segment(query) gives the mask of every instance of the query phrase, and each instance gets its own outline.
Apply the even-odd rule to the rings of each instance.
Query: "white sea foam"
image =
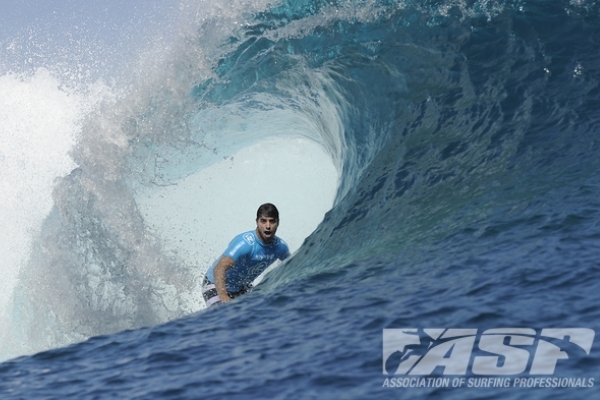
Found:
[[[52,191],[54,179],[71,171],[75,166],[68,154],[76,139],[80,128],[79,122],[86,102],[75,93],[60,87],[60,82],[45,69],[39,69],[33,76],[4,75],[0,77],[0,224],[0,255],[2,262],[2,278],[0,282],[0,335],[9,328],[5,320],[8,306],[22,266],[27,262],[33,237],[38,233],[45,218],[52,206]]]

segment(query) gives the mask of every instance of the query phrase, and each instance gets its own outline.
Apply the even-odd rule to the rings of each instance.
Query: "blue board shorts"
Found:
[[[206,303],[206,309],[214,305],[222,303],[218,296],[217,290],[215,284],[209,281],[205,275],[202,286],[202,295]],[[234,298],[246,293],[252,289],[252,285],[251,284],[246,287],[240,291],[232,293],[228,292],[229,297]]]

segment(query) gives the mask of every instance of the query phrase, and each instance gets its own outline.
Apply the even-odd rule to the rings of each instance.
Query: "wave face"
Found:
[[[157,39],[106,86],[86,82],[85,89],[47,89],[61,99],[75,97],[75,113],[60,123],[61,143],[70,148],[70,160],[60,156],[45,161],[60,180],[35,184],[53,195],[16,245],[23,254],[8,267],[13,281],[3,314],[5,358],[58,348],[2,364],[1,393],[95,396],[105,395],[195,398],[200,387],[204,396],[279,397],[335,395],[350,398],[387,398],[391,389],[381,387],[381,331],[386,328],[430,328],[579,327],[598,328],[600,168],[600,11],[594,1],[446,1],[301,2],[180,3],[172,37]],[[204,312],[197,280],[230,238],[250,223],[258,203],[273,199],[284,215],[280,234],[293,244],[294,258],[272,270],[252,293],[226,307]],[[558,394],[547,388],[483,388],[443,393],[444,397],[549,398]],[[594,352],[581,363],[560,361],[561,376],[593,376],[600,363]],[[6,86],[58,80],[40,70],[25,79],[3,74]],[[438,395],[439,388],[404,389],[400,397]],[[35,375],[35,388],[17,378],[24,369]],[[82,379],[96,383],[79,392]],[[15,185],[21,176],[15,163]]]

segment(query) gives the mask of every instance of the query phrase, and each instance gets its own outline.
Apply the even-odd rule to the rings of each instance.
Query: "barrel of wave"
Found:
[[[313,232],[333,205],[339,181],[339,175],[331,157],[320,145],[311,140],[301,137],[273,137],[253,144],[225,157],[220,161],[170,186],[150,187],[138,193],[137,201],[147,225],[160,239],[166,250],[174,252],[185,264],[197,267],[196,273],[201,276],[215,259],[222,253],[231,239],[237,234],[255,228],[256,211],[260,204],[267,202],[275,203],[280,212],[280,224],[277,234],[287,242],[292,253],[300,247],[305,238]]]

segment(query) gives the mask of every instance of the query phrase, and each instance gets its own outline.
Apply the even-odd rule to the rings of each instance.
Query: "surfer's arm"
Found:
[[[227,256],[222,256],[219,260],[217,264],[214,269],[214,273],[215,285],[217,292],[219,298],[221,302],[226,303],[231,300],[227,292],[226,285],[226,271],[234,265],[235,261],[231,258]]]

